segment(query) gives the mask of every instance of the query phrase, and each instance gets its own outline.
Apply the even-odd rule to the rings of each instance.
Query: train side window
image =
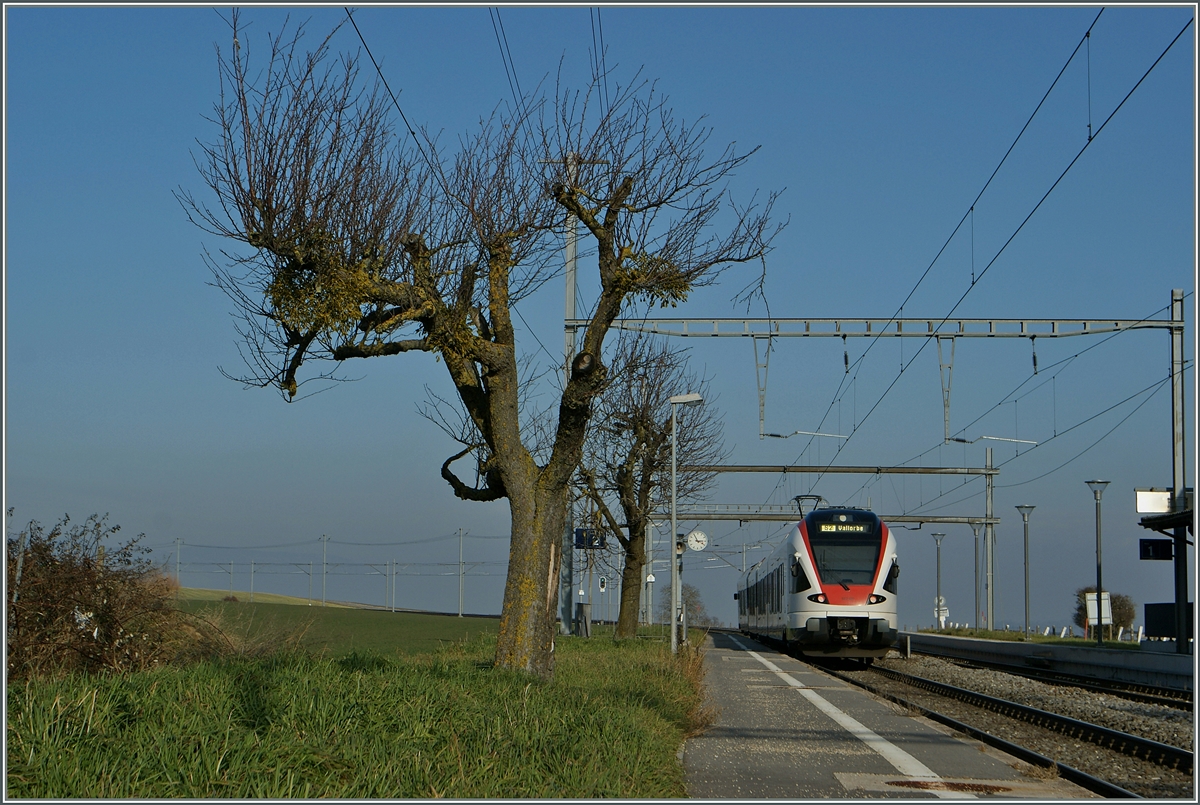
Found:
[[[900,571],[898,561],[894,561],[888,572],[883,588],[884,590],[893,594],[898,594],[898,577]]]
[[[796,594],[801,593],[809,589],[812,585],[799,561],[794,561],[791,567],[791,571],[793,578],[792,588],[791,593]]]

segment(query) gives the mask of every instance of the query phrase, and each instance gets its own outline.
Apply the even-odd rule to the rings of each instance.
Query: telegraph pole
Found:
[[[654,576],[653,572],[654,562],[653,556],[654,552],[654,521],[650,520],[648,524],[646,559],[645,571],[646,571],[644,590],[645,596],[645,621],[648,626],[652,626],[654,622],[653,603],[653,592]]]
[[[180,552],[181,538],[176,538],[176,547],[175,568],[176,574],[177,596],[178,598],[178,589],[181,588],[180,569]]]
[[[995,539],[994,526],[992,522],[994,515],[994,474],[985,474],[985,518],[984,543],[986,574],[985,582],[987,603],[985,628],[991,630],[995,629],[994,614],[994,543]],[[985,469],[989,470],[993,469],[993,448],[987,447],[985,451]]]
[[[322,566],[323,570],[322,585],[322,607],[326,606],[326,584],[327,566],[326,562],[328,537],[326,535],[322,535],[321,539],[322,543]]]
[[[1182,289],[1173,289],[1171,309],[1171,375],[1173,431],[1173,510],[1179,512],[1186,509],[1186,474],[1184,440],[1185,414],[1185,388],[1183,380],[1184,362],[1184,293]],[[1186,526],[1177,526],[1173,531],[1176,653],[1189,654],[1188,607],[1187,532]]]
[[[568,483],[566,490],[566,509],[559,583],[559,598],[561,609],[560,634],[570,635],[573,597],[574,551],[573,493]],[[577,217],[568,211],[566,223],[565,258],[565,320],[575,320],[577,241]],[[571,364],[576,352],[576,331],[574,325],[565,325],[564,390],[570,381]],[[578,164],[578,154],[570,153],[565,156],[568,182],[574,183],[577,176]]]
[[[459,579],[458,617],[463,618],[464,586],[464,572],[463,549],[463,529],[458,529],[459,535]]]
[[[972,622],[977,630],[980,626],[979,620],[980,614],[980,597],[979,574],[979,540],[981,524],[970,524],[974,534],[974,610]]]

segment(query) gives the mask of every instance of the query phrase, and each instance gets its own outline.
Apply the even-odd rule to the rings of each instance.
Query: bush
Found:
[[[1131,629],[1136,617],[1136,605],[1131,597],[1123,594],[1109,592],[1114,627],[1123,627]],[[1075,590],[1076,607],[1073,617],[1074,624],[1082,628],[1085,626],[1086,614],[1085,594],[1094,594],[1096,590],[1095,584]]]
[[[172,604],[176,584],[143,557],[148,550],[137,545],[143,534],[120,544],[115,540],[120,527],[107,525],[107,516],[93,515],[81,524],[72,524],[68,515],[48,530],[34,520],[18,535],[7,538],[7,670],[9,680],[53,672],[143,669],[164,662],[178,652],[181,640],[193,645],[199,630],[181,631],[181,615]]]

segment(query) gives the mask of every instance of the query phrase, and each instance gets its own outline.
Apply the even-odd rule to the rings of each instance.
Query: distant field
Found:
[[[255,603],[220,601],[228,591],[183,590],[178,607],[184,611],[202,615],[207,612],[219,613],[218,617],[240,636],[251,638],[270,633],[285,635],[302,634],[300,645],[308,651],[336,656],[367,652],[385,655],[427,653],[447,644],[474,640],[483,635],[497,634],[499,621],[493,618],[463,617],[358,609],[345,606],[308,606],[306,599],[296,599],[285,596],[264,596],[255,595]],[[210,593],[222,593],[219,597],[206,595]],[[290,603],[274,603],[277,599]]]
[[[222,601],[231,593],[227,590],[208,589],[198,588],[179,588],[177,597],[182,601]],[[254,596],[254,603],[270,603],[309,606],[309,599],[291,596],[268,593],[256,592]],[[235,589],[232,594],[241,602],[247,602],[251,599],[249,592]],[[326,607],[346,607],[348,604],[336,603],[326,601]],[[314,602],[319,606],[321,601]]]
[[[1077,636],[1062,638],[1055,635],[1030,634],[1027,639],[1022,632],[1012,631],[973,629],[960,627],[941,630],[933,628],[919,628],[918,632],[925,633],[1013,642],[1026,642],[1087,647],[1096,647],[1096,639]],[[1105,639],[1103,644],[1103,648],[1126,650],[1141,650],[1141,645],[1135,641],[1121,641]]]

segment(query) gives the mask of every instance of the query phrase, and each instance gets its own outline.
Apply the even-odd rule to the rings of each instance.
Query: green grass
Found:
[[[358,652],[338,657],[288,653],[263,660],[230,660],[121,676],[79,677],[15,683],[8,688],[8,796],[23,798],[52,798],[531,797],[684,797],[683,774],[675,754],[684,737],[703,723],[699,713],[698,656],[685,652],[675,659],[659,640],[557,639],[555,678],[547,684],[491,667],[495,638],[488,636],[426,654],[384,656]]]
[[[374,652],[385,655],[430,652],[448,643],[458,642],[497,632],[499,620],[492,618],[463,617],[357,609],[342,607],[300,606],[277,603],[237,603],[198,599],[181,599],[178,605],[181,610],[202,616],[215,616],[241,637],[254,639],[273,634],[302,634],[299,645],[306,651],[340,656],[354,652]]]
[[[1071,637],[1063,638],[1053,635],[1044,636],[1032,633],[1027,640],[1021,632],[1013,631],[975,629],[959,627],[940,630],[929,628],[918,629],[920,633],[938,634],[1015,642],[1024,642],[1082,647],[1096,647],[1096,638]],[[1140,645],[1133,641],[1104,640],[1103,649],[1140,650]]]
[[[231,594],[228,590],[223,590],[199,588],[178,588],[176,595],[177,600],[184,602],[195,602],[199,601],[216,602],[222,601]],[[311,604],[317,606],[321,605],[319,599],[312,601],[306,598],[278,594],[258,592],[254,594],[254,603],[271,603],[307,606]],[[248,602],[250,598],[248,591],[234,590],[232,595],[238,598],[239,602]],[[347,604],[330,602],[326,602],[326,608],[345,608]]]

